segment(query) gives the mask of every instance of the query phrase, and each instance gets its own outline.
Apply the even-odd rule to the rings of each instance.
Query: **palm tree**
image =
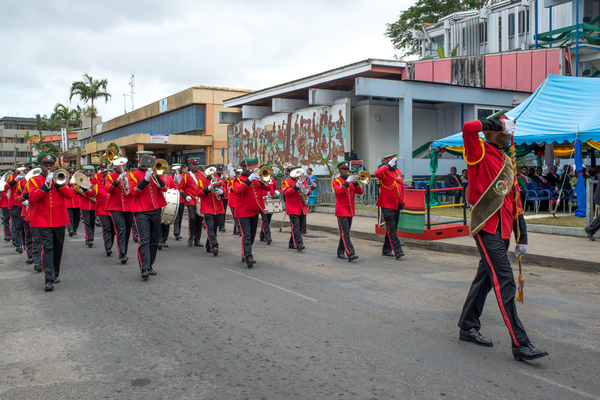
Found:
[[[68,125],[69,121],[78,115],[77,110],[71,109],[67,106],[57,102],[54,109],[54,113],[52,115],[52,119],[54,119],[58,122],[59,121],[64,121],[64,127],[69,131],[69,127]]]
[[[94,100],[104,98],[106,104],[111,97],[111,96],[107,91],[107,79],[98,80],[93,78],[87,73],[83,75],[84,80],[73,82],[70,92],[70,101],[76,94],[86,104],[89,100],[91,104],[90,108],[91,128],[92,137],[94,135],[93,124],[93,119],[96,114],[94,104]]]
[[[41,138],[41,136],[37,134],[30,134],[30,130],[26,130],[25,133],[21,133],[17,135],[22,136],[23,136],[25,142],[29,145],[28,147],[29,157],[29,161],[31,161],[32,157],[31,152],[32,146],[36,143],[34,139]]]

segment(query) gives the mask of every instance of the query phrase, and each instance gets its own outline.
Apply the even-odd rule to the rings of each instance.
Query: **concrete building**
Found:
[[[202,164],[217,162],[228,162],[227,128],[217,123],[219,112],[224,111],[223,100],[250,93],[250,90],[233,89],[205,86],[196,86],[173,95],[98,125],[94,135],[85,147],[85,154],[93,165],[99,163],[108,144],[113,142],[120,146],[124,154],[133,161],[136,151],[153,150],[157,157],[164,158],[170,163],[184,163],[191,157],[199,157]]]
[[[26,143],[23,136],[28,129],[32,135],[37,133],[36,118],[10,117],[4,117],[0,119],[0,167],[13,166],[17,163],[28,162],[30,154],[29,151],[30,145]]]

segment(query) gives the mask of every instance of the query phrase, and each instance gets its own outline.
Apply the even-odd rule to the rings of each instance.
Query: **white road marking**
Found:
[[[572,392],[582,396],[585,397],[593,399],[600,399],[600,397],[593,395],[565,385],[561,384],[549,379],[530,373],[522,371],[520,372],[531,377],[542,381],[546,383],[554,385],[561,388]]]
[[[290,293],[303,298],[314,302],[318,302],[318,300],[298,293],[284,288],[273,284],[262,280],[233,270],[227,268],[223,268],[223,269],[236,274],[241,275],[247,278],[252,279],[265,284],[286,292]]]

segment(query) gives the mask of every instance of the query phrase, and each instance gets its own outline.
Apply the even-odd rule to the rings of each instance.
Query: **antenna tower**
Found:
[[[132,74],[131,79],[129,84],[131,88],[130,94],[131,98],[131,100],[132,112],[134,109],[134,101],[135,87],[135,83],[134,74]]]

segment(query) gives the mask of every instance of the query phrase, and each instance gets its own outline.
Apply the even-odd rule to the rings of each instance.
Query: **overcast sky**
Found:
[[[0,13],[1,52],[0,73],[0,116],[33,117],[37,114],[51,114],[56,103],[76,107],[78,98],[69,103],[69,92],[72,82],[80,80],[85,72],[98,79],[106,78],[112,99],[108,104],[100,103],[96,105],[105,122],[124,113],[124,95],[130,92],[130,76],[135,74],[135,91],[134,104],[136,109],[196,85],[206,85],[257,90],[369,58],[393,59],[395,53],[390,41],[384,35],[386,23],[395,21],[402,10],[410,6],[414,0],[302,0],[298,1],[274,0],[230,0],[212,1],[198,0],[144,1],[29,0],[21,2],[5,2]],[[127,97],[127,111],[131,111],[131,99]]]

